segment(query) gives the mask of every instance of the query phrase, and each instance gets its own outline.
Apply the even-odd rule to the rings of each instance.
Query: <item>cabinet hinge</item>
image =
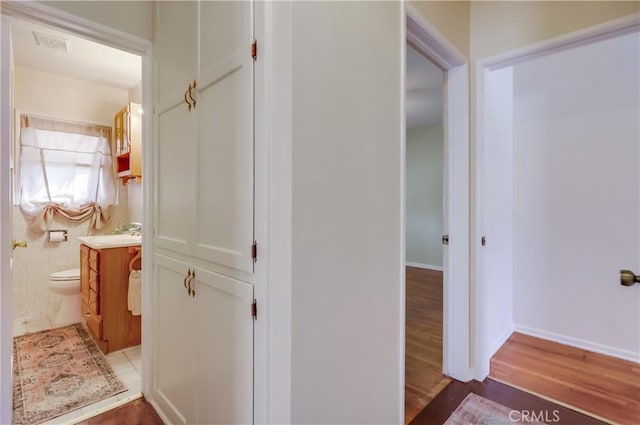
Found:
[[[257,60],[257,40],[254,39],[251,45],[251,55],[254,60]]]
[[[251,315],[255,321],[256,319],[257,321],[257,301],[254,299],[251,305]]]
[[[251,247],[251,256],[254,262],[254,264],[257,260],[257,243],[258,242],[254,241]]]

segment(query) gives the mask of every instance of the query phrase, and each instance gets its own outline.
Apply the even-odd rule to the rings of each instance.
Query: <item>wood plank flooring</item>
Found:
[[[621,424],[640,424],[640,364],[618,359],[600,354],[521,334],[515,332],[492,359],[490,377],[544,396]]]
[[[140,398],[82,422],[76,425],[165,425],[154,409],[144,398]]]
[[[406,330],[405,363],[405,423],[410,422],[451,380],[442,374],[442,353],[443,309],[442,272],[410,267],[406,268]]]
[[[604,425],[604,423],[549,401],[492,380],[488,378],[482,382],[472,381],[465,383],[453,381],[429,403],[427,407],[412,421],[410,425],[442,425],[450,416],[469,393],[474,393],[507,407],[522,413],[526,411],[550,419],[549,423],[554,423],[558,425]],[[513,423],[525,425],[526,421]],[[557,417],[559,422],[552,422]]]

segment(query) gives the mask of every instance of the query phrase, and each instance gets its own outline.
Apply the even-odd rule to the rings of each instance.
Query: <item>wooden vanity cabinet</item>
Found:
[[[141,343],[141,316],[133,316],[128,308],[128,297],[129,263],[135,254],[129,252],[129,247],[101,249],[97,250],[83,244],[80,248],[81,259],[80,276],[82,303],[82,311],[87,327],[104,354]]]

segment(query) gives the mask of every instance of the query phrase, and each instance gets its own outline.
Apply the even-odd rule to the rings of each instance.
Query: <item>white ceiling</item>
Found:
[[[407,46],[406,65],[406,122],[407,128],[436,124],[442,122],[443,94],[444,72],[438,67],[423,56],[410,46]]]
[[[15,65],[19,67],[25,67],[124,89],[129,89],[136,85],[141,79],[141,60],[139,56],[76,37],[47,27],[16,19],[11,21],[13,50]],[[57,38],[68,40],[68,52],[43,47],[36,43],[33,31]]]

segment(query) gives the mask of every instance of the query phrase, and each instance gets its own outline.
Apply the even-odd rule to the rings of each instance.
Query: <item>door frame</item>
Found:
[[[493,71],[501,70],[534,58],[601,41],[634,32],[640,31],[640,12],[604,23],[495,55],[478,59],[475,63],[475,111],[474,116],[476,124],[473,133],[475,140],[475,151],[472,159],[475,171],[472,189],[476,208],[473,216],[475,232],[472,237],[471,254],[474,261],[474,267],[471,273],[474,280],[475,296],[473,301],[474,337],[474,378],[481,381],[488,376],[490,369],[490,359],[511,334],[505,335],[499,344],[486,339],[487,324],[485,319],[489,306],[481,301],[496,298],[484,280],[484,267],[486,260],[481,243],[481,237],[486,236],[484,228],[485,218],[490,212],[486,209],[486,193],[488,193],[485,177],[485,130],[500,123],[492,122],[484,113],[484,104],[488,96],[488,79]]]
[[[5,0],[2,5],[1,14],[4,22],[6,16],[39,23],[93,41],[141,56],[142,60],[142,100],[143,110],[152,111],[152,45],[150,41],[63,11],[51,7],[39,2],[27,2],[12,0]],[[10,274],[7,267],[10,255],[6,249],[0,249],[0,262],[3,266],[0,285],[1,304],[0,315],[0,368],[3,377],[12,375],[4,373],[11,370],[12,347],[11,304],[12,291]],[[150,393],[153,376],[146,371],[152,370],[151,359],[151,348],[153,344],[153,335],[150,327],[144,326],[142,332],[142,358],[144,366],[142,373],[142,392]],[[143,174],[151,176],[153,172],[152,113],[143,114]],[[0,388],[0,423],[11,423],[12,379],[3,379]],[[145,227],[151,230],[153,225],[150,205],[152,205],[151,178],[143,179],[143,202]],[[13,125],[11,118],[13,106],[3,103],[0,114],[3,129],[1,149],[3,153],[14,142],[5,133],[5,122],[9,128]],[[153,311],[150,299],[151,279],[152,273],[144,273],[143,278],[143,296],[142,311],[148,321],[153,320]],[[152,231],[143,232],[142,241],[144,247],[143,262],[152,265]],[[4,229],[7,220],[4,202],[5,191],[2,190],[2,225]],[[8,246],[11,236],[2,233],[0,241],[4,246]],[[2,37],[2,55],[9,44],[7,39]],[[5,76],[2,80],[2,90],[10,82]],[[2,189],[5,184],[5,170],[2,166]]]
[[[444,143],[444,233],[449,235],[450,244],[443,249],[443,374],[465,382],[471,379],[470,355],[469,290],[469,118],[469,68],[465,56],[452,44],[410,4],[406,3],[406,45],[410,45],[442,68],[445,74],[443,105]],[[402,170],[403,189],[406,186],[406,165],[403,161]],[[402,218],[406,216],[406,207],[403,201],[402,210]],[[403,138],[402,150],[406,153],[406,142]],[[402,344],[403,362],[405,350],[403,336]],[[404,245],[406,236],[403,230],[402,242]],[[403,304],[402,313],[407,309]]]
[[[12,295],[10,265],[11,253],[8,249],[12,236],[10,231],[11,227],[11,211],[12,205],[11,198],[12,190],[10,186],[12,169],[9,167],[12,148],[12,131],[13,123],[10,114],[2,113],[0,117],[0,256],[0,423],[11,423],[12,411],[12,375],[11,370],[12,348],[12,320],[4,320],[5,316],[11,318],[11,293]],[[1,110],[10,109],[13,102],[12,95],[12,61],[3,60],[1,59],[11,54],[10,31],[10,25],[6,17],[0,15],[0,73],[3,77],[0,82]]]

